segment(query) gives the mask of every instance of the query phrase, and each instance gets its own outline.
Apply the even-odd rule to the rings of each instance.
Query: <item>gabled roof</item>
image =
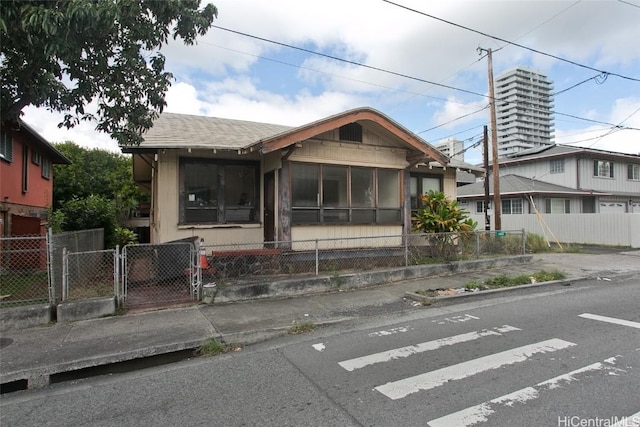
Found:
[[[18,119],[17,128],[13,132],[23,132],[27,135],[29,140],[37,146],[41,150],[43,155],[50,159],[53,164],[69,164],[72,162],[58,150],[48,141],[33,128],[21,119]],[[8,122],[2,123],[9,129],[12,125]],[[13,125],[15,128],[16,124],[14,121]]]
[[[143,136],[144,140],[138,147],[122,147],[123,151],[129,152],[139,149],[186,148],[196,148],[230,150],[237,150],[246,148],[254,144],[261,139],[292,128],[288,126],[231,119],[171,113],[162,113],[149,130]]]
[[[500,196],[515,196],[540,194],[573,195],[579,196],[584,195],[609,195],[609,193],[605,193],[577,190],[571,188],[536,180],[513,174],[500,176]],[[484,197],[484,182],[478,182],[461,186],[457,188],[457,198],[471,198]],[[490,176],[489,183],[490,194],[493,194],[493,180]]]
[[[640,155],[629,154],[603,150],[571,146],[567,145],[554,144],[552,145],[537,147],[512,154],[499,160],[499,164],[503,164],[527,162],[560,157],[573,157],[579,155],[585,155],[591,157],[598,157],[607,159],[612,158],[624,158],[636,161],[640,161]]]
[[[394,137],[411,149],[407,159],[411,165],[434,160],[445,166],[449,163],[449,158],[422,139],[385,115],[371,108],[365,107],[351,110],[297,127],[221,118],[167,113],[161,114],[152,127],[143,135],[144,141],[138,146],[121,147],[124,152],[132,152],[157,149],[193,148],[197,149],[246,150],[250,151],[259,149],[264,154],[292,146],[298,143],[350,123],[358,122]]]
[[[370,122],[379,128],[390,133],[401,140],[408,146],[421,154],[408,160],[412,163],[416,164],[421,161],[434,160],[445,166],[450,162],[449,158],[430,145],[424,140],[379,111],[368,107],[362,107],[343,112],[308,124],[287,130],[277,135],[265,138],[257,142],[262,146],[261,150],[263,154],[287,147],[329,131],[354,122],[366,123]]]

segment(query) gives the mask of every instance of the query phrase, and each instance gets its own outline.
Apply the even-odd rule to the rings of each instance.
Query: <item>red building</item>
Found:
[[[0,132],[0,237],[4,236],[31,235],[42,234],[47,223],[49,209],[52,204],[53,192],[53,164],[70,164],[69,160],[31,127],[21,120],[16,123],[2,122]]]

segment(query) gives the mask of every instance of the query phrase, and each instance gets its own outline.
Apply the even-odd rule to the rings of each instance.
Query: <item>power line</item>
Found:
[[[470,31],[517,47],[531,51],[535,53],[553,58],[583,68],[598,72],[599,73],[604,73],[633,81],[640,81],[640,79],[619,74],[598,69],[564,58],[532,48],[477,30],[431,15],[388,0],[382,0],[382,1],[418,14],[446,23],[450,25]]]
[[[397,72],[373,66],[323,53],[304,48],[299,47],[253,35],[236,30],[230,29],[214,25],[211,27],[258,40],[311,54],[328,58],[337,61],[346,63],[381,72],[425,83],[474,95],[489,99],[491,99],[490,95],[482,94],[477,92],[439,83]],[[614,126],[616,125],[610,123],[597,121],[555,111],[537,110],[538,111],[553,113],[581,120]],[[502,101],[505,99],[499,98],[495,98],[496,101]],[[599,71],[601,74],[606,72]],[[611,76],[616,74],[609,73]]]
[[[622,0],[618,0],[619,2],[638,8],[640,8],[640,6],[627,1]]]
[[[416,133],[419,134],[424,133],[438,128],[454,122],[456,121],[467,117],[478,113],[489,108],[489,105],[487,105],[477,110],[458,117],[456,118],[428,129],[418,132]]]

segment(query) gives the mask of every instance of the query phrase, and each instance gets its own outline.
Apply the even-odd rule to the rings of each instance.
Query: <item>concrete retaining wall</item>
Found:
[[[0,330],[28,328],[29,327],[46,325],[53,321],[53,307],[48,304],[44,305],[37,305],[21,307],[9,308],[0,310]]]
[[[378,285],[416,278],[493,268],[504,266],[528,264],[534,259],[532,255],[479,260],[452,262],[445,264],[423,265],[389,269],[381,271],[340,274],[281,280],[274,282],[265,282],[228,286],[229,287],[219,286],[215,297],[215,303],[229,302],[265,298],[272,298],[296,296],[307,294]]]
[[[116,310],[116,297],[104,297],[102,298],[95,298],[73,301],[69,301],[58,304],[57,309],[57,322],[69,322],[102,317],[115,314]]]

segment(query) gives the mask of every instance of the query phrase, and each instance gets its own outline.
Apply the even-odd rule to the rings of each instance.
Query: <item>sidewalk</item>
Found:
[[[146,312],[68,323],[59,323],[52,326],[2,331],[0,342],[0,384],[21,384],[20,388],[46,386],[55,375],[82,369],[193,349],[213,337],[223,342],[247,345],[285,334],[295,322],[309,322],[320,325],[347,321],[392,311],[428,310],[428,307],[416,307],[403,299],[406,292],[427,289],[462,287],[471,280],[480,280],[500,274],[511,276],[534,273],[541,270],[560,270],[572,281],[593,277],[612,277],[619,274],[640,273],[640,251],[602,254],[548,254],[534,255],[531,263],[500,268],[424,278],[360,289],[282,299],[266,299],[224,304],[200,305]],[[480,292],[473,294],[475,298],[483,296]]]

